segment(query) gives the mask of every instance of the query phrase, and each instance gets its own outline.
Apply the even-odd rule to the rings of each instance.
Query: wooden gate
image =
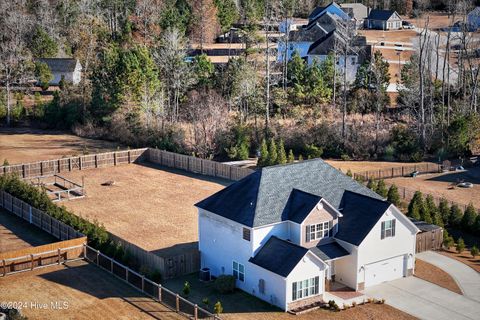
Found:
[[[439,227],[440,228],[428,231],[424,231],[417,234],[416,239],[416,253],[431,250],[437,250],[441,249],[443,242],[443,229]]]

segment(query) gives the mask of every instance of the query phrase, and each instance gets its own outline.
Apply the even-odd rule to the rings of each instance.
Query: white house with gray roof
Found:
[[[237,287],[286,311],[321,301],[324,293],[328,291],[333,282],[338,282],[357,291],[387,281],[412,275],[414,271],[415,250],[417,227],[393,205],[369,189],[358,183],[320,159],[315,159],[297,163],[263,168],[196,204],[199,216],[199,246],[202,268],[209,268],[213,277],[225,274],[235,275]]]
[[[79,84],[81,80],[82,67],[80,63],[77,59],[69,58],[43,58],[38,60],[44,63],[48,66],[52,73],[53,77],[49,84],[52,85],[59,85],[61,80],[64,79],[65,82],[71,83],[75,85]]]

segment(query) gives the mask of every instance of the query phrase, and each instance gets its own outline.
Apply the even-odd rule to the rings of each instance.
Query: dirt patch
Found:
[[[397,186],[406,188],[414,191],[418,190],[428,194],[434,195],[437,197],[444,197],[448,200],[467,205],[468,205],[471,201],[476,208],[480,208],[480,182],[478,178],[477,179],[480,168],[473,168],[466,172],[456,172],[436,174],[430,174],[420,175],[415,178],[400,178],[388,179],[387,182],[396,184]],[[452,188],[452,183],[454,184],[462,180],[474,183],[473,188],[460,188],[458,187]]]
[[[114,167],[65,173],[65,177],[79,181],[85,176],[86,197],[61,203],[76,214],[80,215],[89,219],[95,219],[104,224],[108,231],[147,250],[157,253],[168,248],[176,250],[180,250],[198,241],[198,232],[197,211],[193,204],[224,188],[229,182],[225,180],[193,174],[178,170],[171,170],[152,165],[131,164]],[[107,181],[114,181],[113,186],[101,186]]]
[[[158,319],[172,320],[177,319],[184,319],[174,312],[148,298],[126,284],[100,269],[83,261],[71,262],[66,266],[55,266],[37,270],[8,276],[0,279],[0,301],[21,301],[23,305],[22,313],[30,319]],[[63,308],[62,310],[56,309],[50,304],[58,302]]]
[[[65,156],[69,156],[83,154],[84,152],[91,153],[105,152],[109,151],[116,150],[119,145],[112,142],[82,138],[68,133],[57,131],[50,131],[22,128],[0,128],[0,166],[6,158],[10,164],[30,162],[61,158]]]
[[[433,265],[422,260],[417,258],[415,264],[415,276],[422,279],[435,284],[439,286],[447,289],[458,294],[463,294],[457,283],[455,281],[448,273],[441,269]]]
[[[450,248],[449,250],[439,251],[440,254],[444,255],[459,261],[469,266],[475,270],[480,273],[480,255],[475,258],[471,255],[469,251],[464,251],[461,253],[457,253],[454,248]]]
[[[380,42],[384,41],[389,42],[398,42],[411,43],[413,38],[417,37],[417,33],[413,30],[390,30],[385,31],[381,30],[359,30],[359,35],[363,35],[368,39],[366,40],[373,43]],[[379,45],[378,43],[375,48]],[[391,44],[385,44],[390,45]]]
[[[429,22],[428,26],[431,29],[442,28],[447,27],[451,25],[456,21],[463,21],[463,15],[456,15],[454,20],[452,23],[452,16],[449,16],[443,12],[428,12],[418,18],[403,18],[407,21],[413,23],[416,27],[423,28],[428,18]]]
[[[397,162],[377,161],[353,161],[331,160],[327,160],[325,161],[337,169],[341,169],[345,173],[350,169],[354,173],[375,170],[381,170],[390,168],[395,167],[400,167],[404,166],[408,167],[416,164],[417,165],[425,164],[428,162],[414,163]]]
[[[32,247],[50,243],[59,241],[56,238],[34,226],[22,219],[10,213],[0,209],[0,253]]]

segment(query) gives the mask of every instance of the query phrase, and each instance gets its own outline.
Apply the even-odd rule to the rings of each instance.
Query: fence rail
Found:
[[[218,316],[202,308],[159,284],[148,279],[144,276],[136,272],[105,255],[99,251],[85,244],[85,259],[110,273],[119,279],[145,294],[156,301],[161,303],[172,310],[184,316],[189,319],[206,319],[221,320]]]
[[[409,176],[414,172],[418,172],[419,174],[434,173],[438,173],[442,172],[442,167],[440,164],[428,163],[422,163],[424,164],[419,164],[397,167],[393,167],[384,169],[374,170],[370,170],[362,172],[354,173],[353,178],[367,180],[371,179],[375,180]]]

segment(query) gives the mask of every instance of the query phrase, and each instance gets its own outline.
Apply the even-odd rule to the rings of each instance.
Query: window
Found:
[[[324,238],[329,237],[329,232],[334,222],[330,221],[329,222],[325,222],[313,225],[307,225],[306,228],[306,242],[317,240]]]
[[[385,221],[381,223],[381,239],[383,239],[387,237],[394,237],[395,235],[395,224],[396,220],[394,219],[386,221]]]
[[[250,229],[246,228],[243,228],[243,239],[249,241],[251,240],[251,233]]]
[[[319,276],[305,280],[292,283],[292,301],[298,300],[304,298],[311,296],[316,295],[319,293]]]
[[[244,282],[245,280],[245,269],[244,265],[237,262],[233,261],[233,276],[240,281]]]
[[[263,279],[259,279],[258,287],[259,289],[259,293],[264,294],[265,294],[265,280]]]

